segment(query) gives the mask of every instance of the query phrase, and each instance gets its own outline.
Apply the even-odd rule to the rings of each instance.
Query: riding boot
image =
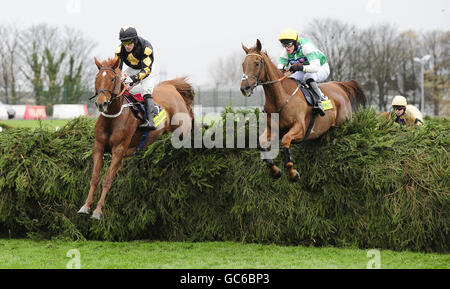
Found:
[[[151,94],[147,94],[143,96],[145,100],[146,104],[145,122],[138,127],[145,129],[154,130],[156,129],[156,128],[153,120],[157,112],[157,108],[154,103]]]
[[[315,79],[308,79],[306,82],[313,90],[314,91],[313,96],[314,103],[313,108],[313,112],[318,113],[322,116],[326,115],[321,101],[321,97],[322,93],[318,87],[317,83],[313,80]]]

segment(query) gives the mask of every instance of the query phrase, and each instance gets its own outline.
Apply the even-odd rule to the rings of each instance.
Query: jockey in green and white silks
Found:
[[[321,115],[325,115],[320,97],[326,99],[316,84],[319,82],[325,81],[328,77],[330,73],[330,69],[326,57],[323,52],[320,51],[314,43],[305,38],[300,38],[295,30],[291,29],[284,30],[278,40],[280,41],[284,48],[279,60],[278,68],[281,70],[288,70],[294,73],[289,77],[299,81],[304,84],[308,84],[314,91],[318,95],[314,97],[314,102],[313,109]]]

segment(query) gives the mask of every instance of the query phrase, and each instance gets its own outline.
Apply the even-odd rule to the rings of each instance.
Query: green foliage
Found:
[[[44,70],[46,75],[48,79],[48,89],[45,95],[45,99],[46,109],[47,114],[52,115],[53,113],[53,104],[58,102],[58,98],[60,94],[61,90],[61,85],[57,79],[60,72],[62,62],[66,56],[66,52],[64,51],[60,52],[58,57],[57,52],[54,52],[47,47],[44,50],[44,55],[45,61]]]
[[[271,179],[257,149],[224,149],[186,148],[174,149],[171,143],[171,134],[167,134],[135,156],[125,159],[107,196],[102,221],[97,221],[76,213],[87,196],[92,168],[93,120],[78,117],[56,132],[44,129],[9,129],[0,134],[0,234],[18,236],[54,237],[74,239],[115,240],[155,239],[174,241],[230,241],[325,246],[356,246],[362,248],[448,252],[450,199],[449,162],[450,124],[448,119],[427,119],[425,126],[417,128],[403,128],[394,123],[376,119],[374,110],[366,109],[357,113],[352,121],[330,131],[320,139],[292,146],[291,153],[295,166],[300,174],[300,180],[292,185],[285,174],[278,180]],[[106,172],[111,156],[105,154],[102,175]],[[281,153],[274,161],[281,166],[283,157]],[[95,201],[99,198],[100,193],[98,188]]]
[[[76,66],[75,61],[76,59],[74,55],[71,55],[69,59],[69,68],[67,73],[64,77],[64,89],[63,96],[64,94],[63,101],[65,103],[77,103],[81,101],[80,96],[87,88],[83,86],[82,74],[83,70],[83,62]]]
[[[30,71],[29,73],[24,73],[25,77],[31,84],[33,88],[33,93],[35,96],[35,100],[36,104],[41,105],[43,102],[43,90],[44,86],[43,81],[44,77],[43,75],[44,57],[40,56],[38,50],[38,43],[33,40],[31,54],[26,57],[26,64]]]

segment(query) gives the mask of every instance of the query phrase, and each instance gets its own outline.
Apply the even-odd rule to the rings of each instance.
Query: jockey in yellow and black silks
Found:
[[[130,92],[134,94],[141,93],[146,103],[146,109],[145,122],[139,127],[146,129],[154,130],[156,128],[154,124],[153,119],[158,110],[154,103],[152,96],[154,85],[154,81],[150,76],[154,59],[153,47],[150,42],[141,37],[139,37],[135,28],[131,26],[126,26],[121,28],[119,35],[119,37],[121,44],[117,47],[115,55],[121,59],[120,70],[122,67],[124,62],[128,67],[123,73],[124,77],[124,83],[128,83],[131,87]]]

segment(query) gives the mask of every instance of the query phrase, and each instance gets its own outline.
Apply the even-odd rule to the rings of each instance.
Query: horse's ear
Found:
[[[257,39],[256,46],[258,51],[260,52],[262,48],[262,47],[261,43],[259,39]]]
[[[249,50],[243,43],[241,43],[242,45],[243,50],[247,53],[245,54],[248,54]]]
[[[102,65],[95,56],[94,59],[95,63],[99,70],[101,70],[99,69],[103,66]]]
[[[121,58],[116,56],[114,61],[113,66],[112,68],[115,69],[118,67],[119,67],[121,59],[119,59]]]

